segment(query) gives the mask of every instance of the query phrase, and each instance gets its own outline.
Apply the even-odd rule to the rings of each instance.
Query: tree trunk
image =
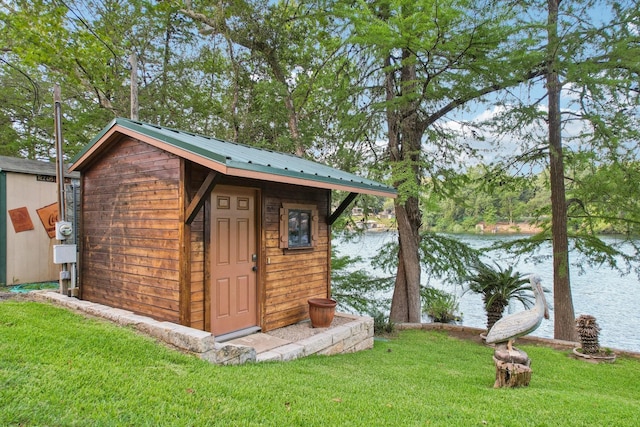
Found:
[[[496,379],[494,384],[494,388],[508,388],[525,387],[529,385],[532,374],[531,368],[526,364],[517,363],[500,360],[494,356],[494,362],[496,369]]]
[[[561,134],[560,93],[561,88],[557,70],[556,52],[559,41],[557,32],[559,0],[548,0],[549,15],[548,20],[548,33],[549,43],[547,79],[547,84],[549,109],[548,114],[550,169],[552,224],[553,258],[554,282],[554,338],[565,340],[575,341],[576,337],[574,322],[575,318],[570,285],[567,222],[567,213],[564,176],[563,151]]]
[[[407,201],[403,204],[397,203],[395,207],[398,226],[399,243],[398,266],[390,314],[390,319],[395,322],[402,322],[419,323],[421,319],[420,286],[419,287],[421,273],[419,255],[419,233],[409,218],[406,207],[411,202]]]
[[[391,321],[417,323],[421,322],[420,279],[421,274],[420,255],[420,234],[421,218],[418,193],[420,186],[420,162],[421,142],[424,129],[418,122],[417,110],[418,106],[411,96],[415,91],[416,71],[412,61],[407,60],[412,54],[407,50],[403,50],[403,63],[400,68],[400,85],[396,84],[397,74],[393,71],[387,71],[385,82],[386,98],[389,103],[387,107],[387,117],[390,159],[393,164],[391,169],[399,178],[394,177],[395,185],[399,192],[399,196],[395,203],[396,217],[398,228],[399,244],[398,267],[390,315]],[[391,60],[389,56],[385,64],[387,70],[391,70]],[[402,102],[396,102],[406,95]]]
[[[298,115],[292,93],[289,88],[287,81],[287,76],[279,59],[275,50],[269,49],[265,49],[264,51],[260,51],[264,56],[276,80],[283,86],[286,91],[286,95],[284,98],[284,102],[288,117],[288,126],[291,139],[294,141],[295,147],[295,155],[299,157],[304,156],[305,151],[301,139],[298,122]]]
[[[506,388],[525,387],[529,385],[532,376],[531,361],[527,353],[514,347],[511,351],[507,349],[507,345],[503,343],[498,343],[495,348],[493,358],[496,369],[496,379],[494,384],[494,388]]]
[[[486,308],[487,312],[487,331],[489,331],[497,321],[501,319],[503,315],[505,306],[503,302],[494,300],[490,307]],[[486,301],[484,306],[486,307]]]

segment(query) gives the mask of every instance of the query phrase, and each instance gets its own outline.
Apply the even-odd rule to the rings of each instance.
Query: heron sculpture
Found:
[[[507,350],[511,353],[513,349],[513,341],[518,337],[528,334],[538,328],[543,318],[548,319],[549,317],[548,307],[545,299],[540,277],[533,274],[530,278],[531,287],[535,298],[535,304],[531,309],[505,316],[497,321],[489,331],[486,337],[486,342],[499,344],[503,343],[507,343]]]

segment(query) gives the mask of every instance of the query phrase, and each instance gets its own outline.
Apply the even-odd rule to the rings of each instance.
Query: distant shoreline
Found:
[[[536,234],[543,230],[541,227],[524,222],[515,222],[511,223],[507,222],[498,222],[494,224],[488,224],[481,222],[475,225],[476,233],[481,234]]]

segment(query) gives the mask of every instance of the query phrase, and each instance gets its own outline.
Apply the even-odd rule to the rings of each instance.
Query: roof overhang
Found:
[[[396,190],[392,187],[326,166],[290,155],[224,141],[162,127],[124,119],[116,119],[101,131],[74,159],[69,171],[81,171],[85,169],[124,136],[131,137],[227,176],[238,177],[317,188],[393,198],[397,196]]]

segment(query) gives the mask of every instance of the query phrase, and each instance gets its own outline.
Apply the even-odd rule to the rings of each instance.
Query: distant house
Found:
[[[531,234],[539,233],[542,229],[538,224],[527,222],[498,222],[489,224],[482,221],[475,225],[475,232],[481,234],[487,233],[498,234]]]
[[[54,225],[57,218],[57,200],[56,167],[54,163],[0,156],[0,284],[11,285],[58,280],[60,267],[53,263],[53,245],[57,243],[54,232]],[[66,178],[68,185],[78,184],[79,173],[71,173]]]
[[[76,158],[70,170],[81,171],[80,298],[212,332],[216,336],[259,329],[266,331],[293,324],[308,317],[308,298],[330,296],[330,226],[357,194],[395,197],[396,191],[391,187],[297,157],[131,120],[117,119],[108,125]],[[340,190],[349,195],[332,211],[332,190]]]

